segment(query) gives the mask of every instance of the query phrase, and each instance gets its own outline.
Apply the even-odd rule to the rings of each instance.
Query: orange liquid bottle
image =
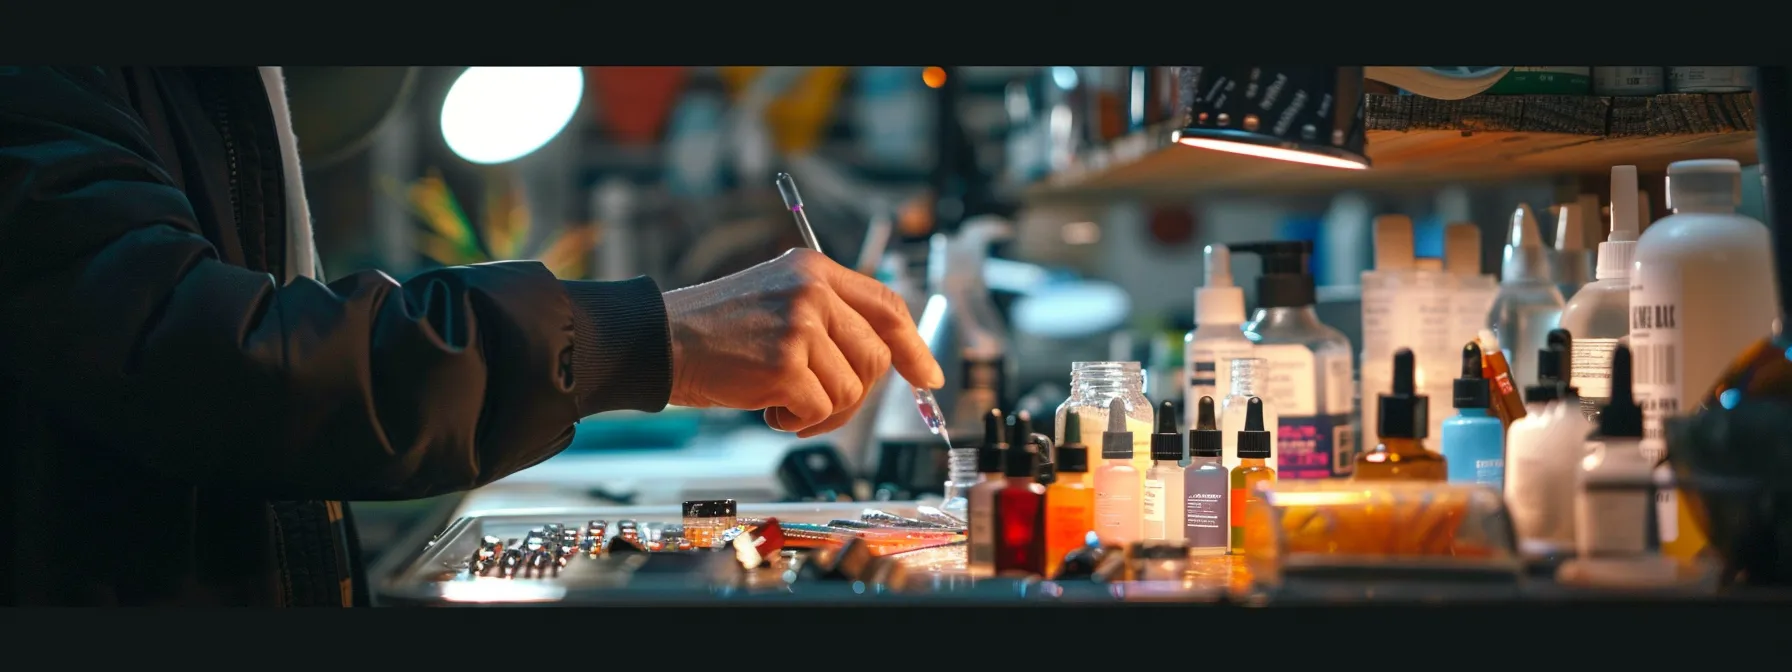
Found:
[[[1045,532],[1046,576],[1055,576],[1067,554],[1085,545],[1086,536],[1094,527],[1095,492],[1088,465],[1088,448],[1081,440],[1080,413],[1067,413],[1063,443],[1056,448],[1056,481],[1046,488],[1046,513]]]

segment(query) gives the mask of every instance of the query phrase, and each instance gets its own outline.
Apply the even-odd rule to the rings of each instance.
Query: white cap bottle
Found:
[[[1244,293],[1234,282],[1230,271],[1230,252],[1226,245],[1212,244],[1204,249],[1204,284],[1194,291],[1196,328],[1185,336],[1185,400],[1197,400],[1204,396],[1219,398],[1230,388],[1230,360],[1250,356],[1252,344],[1243,334],[1242,325],[1246,321]],[[1186,425],[1194,427],[1197,404],[1185,403]]]
[[[1771,333],[1780,315],[1770,233],[1763,223],[1735,212],[1740,200],[1741,166],[1734,160],[1713,159],[1675,162],[1668,167],[1667,204],[1673,213],[1649,226],[1635,245],[1631,277],[1629,345],[1634,355],[1636,396],[1645,410],[1645,451],[1660,451],[1662,418],[1686,412],[1713,386],[1731,361],[1746,348]],[[1675,530],[1662,529],[1662,543],[1672,542]]]
[[[1610,237],[1598,246],[1595,281],[1577,291],[1564,307],[1560,325],[1572,336],[1570,384],[1580,390],[1581,411],[1589,420],[1597,420],[1599,409],[1608,403],[1611,394],[1610,367],[1613,349],[1628,337],[1630,325],[1630,267],[1633,260],[1639,224],[1637,215],[1638,191],[1636,166],[1614,166],[1611,171]]]

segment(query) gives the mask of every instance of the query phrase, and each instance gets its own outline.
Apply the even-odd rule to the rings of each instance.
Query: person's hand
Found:
[[[765,411],[769,426],[807,438],[842,427],[861,406],[876,380],[892,366],[913,385],[934,390],[944,384],[943,372],[921,339],[901,297],[878,281],[846,269],[816,251],[799,249],[731,276],[664,294],[671,330],[674,375],[671,404],[690,407],[723,407]]]

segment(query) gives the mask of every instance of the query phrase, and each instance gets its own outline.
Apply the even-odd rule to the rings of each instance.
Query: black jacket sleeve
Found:
[[[143,121],[118,97],[75,70],[2,67],[0,71],[0,373],[56,416],[48,419],[119,459],[130,459],[166,477],[291,499],[385,499],[418,497],[477,486],[544,460],[569,443],[573,424],[585,414],[614,409],[660,410],[669,397],[671,361],[665,310],[658,288],[647,278],[617,283],[559,281],[536,262],[509,262],[434,270],[401,285],[379,272],[362,272],[325,285],[303,278],[282,287],[269,275],[222,263],[196,227],[194,209],[159,162]]]

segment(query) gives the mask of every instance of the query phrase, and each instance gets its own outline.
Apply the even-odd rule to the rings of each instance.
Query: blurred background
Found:
[[[1528,202],[1543,220],[1551,205],[1605,190],[1607,158],[1509,169],[1496,153],[1457,161],[1453,170],[1382,172],[1374,104],[1370,105],[1370,150],[1378,170],[1349,171],[1301,166],[1266,174],[1255,157],[1192,168],[1165,158],[1158,140],[1180,115],[1173,67],[959,67],[287,68],[317,243],[327,275],[374,267],[401,279],[437,266],[509,259],[538,259],[563,278],[621,279],[648,274],[667,290],[731,274],[802,244],[772,182],[779,171],[796,176],[823,248],[835,260],[881,278],[904,294],[923,330],[953,331],[960,345],[1003,349],[1006,402],[1044,419],[1067,397],[1071,361],[1143,361],[1151,398],[1179,400],[1183,335],[1193,328],[1193,290],[1201,284],[1203,245],[1258,240],[1311,240],[1321,319],[1359,343],[1358,275],[1371,264],[1371,219],[1392,212],[1413,218],[1418,256],[1441,257],[1445,223],[1472,221],[1483,228],[1483,272],[1495,274],[1514,205]],[[657,504],[722,497],[745,500],[913,498],[941,480],[945,446],[912,439],[915,412],[900,393],[835,435],[802,442],[766,429],[758,414],[671,409],[659,414],[621,413],[586,419],[567,453],[468,496],[360,506],[358,516],[370,554],[454,512],[587,503]],[[1232,271],[1252,307],[1259,266],[1254,255],[1239,255]],[[1667,160],[1728,154],[1692,150],[1694,157],[1661,156],[1635,162],[1656,185]],[[1761,218],[1758,180],[1744,179],[1744,212]],[[959,364],[945,361],[950,388],[960,382]],[[1655,187],[1655,217],[1666,213]],[[1586,249],[1604,236],[1594,225]],[[1371,82],[1371,93],[1400,94]],[[1468,137],[1446,128],[1438,138]]]

